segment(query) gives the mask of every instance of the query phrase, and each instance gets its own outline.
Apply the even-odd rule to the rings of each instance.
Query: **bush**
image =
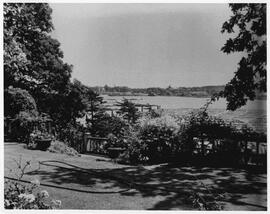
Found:
[[[125,139],[126,141],[126,147],[127,145],[126,151],[119,155],[118,162],[120,163],[131,164],[135,164],[143,162],[148,162],[148,158],[144,155],[144,151],[147,145],[142,142],[140,138],[139,140],[138,133],[134,132],[133,132]]]
[[[64,154],[68,155],[69,156],[80,156],[80,154],[74,149],[68,146],[64,143],[60,141],[56,140],[57,141],[52,142],[51,146],[48,149],[49,152]]]
[[[170,128],[163,126],[148,125],[143,128],[140,132],[140,138],[143,143],[142,155],[146,157],[147,158],[149,162],[157,163],[158,162],[166,162],[170,161],[171,158],[174,153],[174,148],[178,141],[178,137],[177,135],[172,128]]]
[[[127,122],[122,119],[118,117],[114,117],[115,120],[116,118],[116,123],[112,123],[111,125],[111,129],[108,135],[106,136],[108,139],[107,143],[104,145],[104,149],[107,154],[109,152],[108,149],[115,148],[121,148],[126,149],[129,147],[128,140],[129,136],[134,132],[133,127],[128,124]]]
[[[179,155],[181,158],[177,161],[188,162],[194,164],[208,164],[215,165],[232,166],[236,166],[240,164],[243,156],[242,147],[239,142],[246,141],[255,141],[259,139],[259,136],[264,136],[258,134],[251,129],[244,126],[240,127],[237,123],[237,130],[232,123],[227,122],[220,118],[209,116],[207,112],[199,110],[201,111],[193,112],[185,118],[185,125],[182,131],[179,136],[180,140],[179,151],[180,151]],[[206,141],[210,144],[210,150],[206,151],[200,144]]]
[[[53,209],[61,207],[61,201],[51,199],[47,191],[45,190],[40,191],[39,186],[40,184],[38,180],[31,181],[31,184],[24,184],[20,182],[23,177],[25,173],[26,168],[30,166],[30,161],[27,161],[23,167],[21,164],[21,159],[20,162],[16,162],[20,171],[17,181],[6,180],[4,186],[4,205],[5,209]]]
[[[120,156],[121,162],[130,163],[132,164],[141,162],[146,163],[152,163],[171,162],[195,164],[204,164],[234,166],[238,165],[242,160],[241,145],[238,143],[245,140],[266,139],[263,135],[256,134],[251,130],[244,127],[238,131],[231,123],[226,122],[220,118],[209,116],[206,111],[195,111],[183,118],[173,115],[168,114],[153,118],[148,116],[141,118],[135,126],[122,138],[115,137],[115,142],[124,142],[123,144],[127,150]],[[204,146],[201,145],[204,141]]]
[[[12,138],[20,141],[26,143],[28,142],[30,134],[33,130],[33,123],[37,122],[38,120],[38,116],[26,111],[21,111],[12,122],[11,126],[12,126],[11,136]]]
[[[109,114],[104,114],[103,116],[98,119],[100,120],[95,121],[95,122],[94,126],[90,127],[90,129],[89,130],[92,136],[102,137],[106,137],[110,134],[112,134],[117,137],[120,138],[124,135],[125,131],[129,129],[130,125],[129,123],[122,118],[121,117],[111,116],[107,115]]]
[[[83,126],[78,123],[74,124],[70,123],[63,127],[59,128],[58,132],[57,139],[63,142],[68,146],[74,148],[76,151],[81,152],[84,139],[83,137],[84,137],[85,128]]]
[[[155,118],[144,117],[139,120],[139,124],[133,130],[131,129],[129,133],[125,138],[127,151],[121,155],[121,161],[129,163],[137,163],[141,162],[148,163],[157,163],[166,162],[170,161],[175,152],[178,142],[178,136],[179,126],[174,118],[168,115],[166,115],[161,117]]]
[[[52,200],[46,190],[38,191],[37,188],[39,186],[33,183],[37,183],[37,181],[33,182],[29,185],[26,185],[18,182],[7,180],[6,182],[5,180],[4,199],[4,205],[5,209],[54,209],[60,207],[61,203],[61,201],[57,200]]]
[[[28,143],[30,139],[30,134],[33,133],[35,128],[40,128],[36,126],[39,124],[42,124],[48,120],[49,120],[48,116],[45,114],[38,115],[27,111],[21,111],[12,122],[11,127],[12,125],[11,137],[24,143]],[[35,132],[36,137],[40,139],[44,137],[50,135],[45,131],[47,130],[43,130],[38,133],[38,136]],[[49,138],[52,138],[51,134]]]

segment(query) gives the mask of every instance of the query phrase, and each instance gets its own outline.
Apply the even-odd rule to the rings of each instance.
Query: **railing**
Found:
[[[104,147],[108,140],[107,138],[92,137],[89,133],[85,133],[84,140],[83,153],[90,153],[101,154],[105,154],[105,152]]]
[[[246,142],[237,142],[241,144],[242,145],[239,145],[242,149],[241,153],[243,157],[243,162],[246,164],[255,163],[260,165],[261,164],[265,162],[265,160],[267,153],[266,142],[260,141],[254,142],[250,142],[244,141]],[[106,154],[105,149],[105,145],[108,141],[108,138],[93,137],[88,133],[84,133],[84,137],[82,141],[76,145],[78,145],[77,151],[83,153]],[[202,141],[203,140],[196,138],[198,139],[196,149],[195,147],[194,152],[204,155],[208,155],[208,154],[217,152],[220,148],[220,145],[222,148],[223,140],[216,140],[210,142],[210,141],[206,139]]]
[[[266,164],[267,148],[267,143],[263,141],[256,141],[258,142],[250,141],[244,141],[240,142],[239,140],[238,144],[241,149],[241,153],[243,161],[243,163],[247,165],[250,164],[255,164],[259,165],[262,164]],[[195,153],[200,154],[204,156],[210,153],[216,152],[221,145],[222,144],[222,140],[214,140],[214,143],[209,141],[210,140],[204,140],[202,141],[201,139],[197,138],[198,139],[196,147],[194,150]]]

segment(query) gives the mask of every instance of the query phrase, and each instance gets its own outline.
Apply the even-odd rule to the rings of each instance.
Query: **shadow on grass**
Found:
[[[250,203],[242,201],[249,194],[262,195],[266,195],[266,176],[242,169],[203,167],[182,167],[163,165],[147,169],[143,167],[127,167],[115,169],[89,169],[81,168],[61,162],[48,161],[41,163],[40,169],[28,173],[28,175],[38,175],[43,182],[58,185],[65,187],[72,187],[76,189],[90,190],[115,191],[119,190],[119,194],[126,196],[140,195],[144,197],[153,197],[162,196],[163,200],[155,204],[151,209],[166,210],[177,208],[184,209],[192,209],[191,205],[188,204],[186,200],[193,190],[201,195],[207,195],[210,188],[211,193],[227,195],[223,201],[234,205],[243,206],[247,205],[256,210],[266,210],[265,206],[258,203],[260,199],[253,198]],[[120,191],[129,187],[130,191]],[[201,183],[202,181],[208,188],[208,189]]]

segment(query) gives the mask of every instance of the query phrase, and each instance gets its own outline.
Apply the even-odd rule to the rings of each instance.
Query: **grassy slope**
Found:
[[[162,165],[143,167],[126,166],[112,163],[108,159],[89,155],[82,155],[82,157],[72,157],[65,155],[39,151],[35,151],[24,149],[22,145],[5,143],[5,176],[10,175],[9,168],[14,169],[16,165],[13,159],[18,160],[21,155],[23,162],[30,159],[34,163],[25,178],[27,180],[32,180],[37,177],[42,183],[57,185],[63,188],[73,188],[79,191],[72,191],[64,189],[59,189],[41,186],[42,189],[47,189],[51,196],[55,199],[61,199],[64,209],[182,209],[192,209],[183,200],[188,192],[192,189],[203,194],[204,190],[198,181],[202,181],[206,184],[211,185],[216,192],[226,192],[228,201],[224,203],[226,210],[265,210],[266,202],[266,174],[250,174],[244,170],[203,168],[183,167],[179,168]],[[37,161],[56,160],[75,165],[83,168],[87,168],[87,172],[80,172],[69,169],[62,168],[63,164],[56,164],[52,166],[37,165]],[[144,185],[151,186],[150,190],[144,186],[136,186],[130,189],[121,181],[103,175],[114,175],[129,181]],[[86,193],[78,192],[81,190],[86,191],[92,191],[92,193]],[[168,191],[160,191],[165,188]],[[112,194],[107,192],[119,192]],[[196,180],[193,175],[197,176]],[[173,192],[177,189],[177,193]]]

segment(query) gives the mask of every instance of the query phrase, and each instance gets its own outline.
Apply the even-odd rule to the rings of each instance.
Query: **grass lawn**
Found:
[[[138,209],[142,210],[151,209],[169,210],[176,209],[185,210],[193,208],[184,201],[191,189],[203,194],[206,190],[201,184],[201,181],[210,188],[214,193],[223,193],[225,197],[222,202],[225,210],[266,210],[267,181],[265,173],[252,173],[243,169],[221,168],[215,168],[175,167],[167,165],[143,166],[131,166],[116,164],[106,158],[88,155],[83,155],[80,157],[70,157],[66,155],[34,150],[26,150],[22,144],[10,143],[5,143],[4,147],[5,171],[5,176],[14,177],[14,173],[9,172],[17,167],[14,159],[19,160],[21,156],[22,162],[31,160],[32,165],[23,179],[30,181],[37,177],[42,184],[57,186],[59,188],[44,186],[40,186],[41,189],[46,189],[52,198],[62,200],[62,209]],[[39,161],[47,161],[42,165],[38,164]]]

